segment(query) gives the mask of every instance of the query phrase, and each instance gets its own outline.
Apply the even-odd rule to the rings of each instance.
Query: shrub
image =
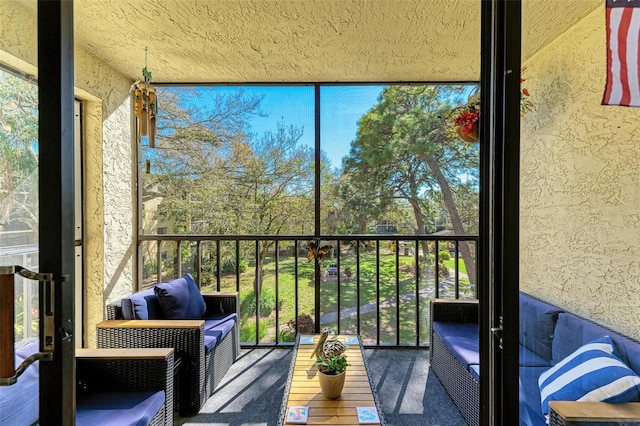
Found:
[[[275,294],[272,290],[263,288],[259,297],[260,311],[260,317],[268,317],[275,308],[275,300],[276,302]],[[242,313],[251,314],[255,314],[256,310],[255,291],[251,291],[241,296],[240,307]]]
[[[256,336],[256,323],[247,319],[246,316],[243,316],[240,326],[240,342],[255,342]],[[259,339],[260,341],[266,336],[267,330],[263,323],[261,326],[259,332]]]
[[[450,253],[446,250],[441,250],[439,253],[439,259],[443,261],[447,261],[451,259]]]
[[[144,263],[143,268],[143,273],[145,277],[147,277],[151,275],[155,275],[157,272],[157,261],[148,261]]]
[[[298,317],[298,328],[297,333],[295,327],[295,320],[291,320],[286,323],[284,328],[280,330],[280,340],[284,342],[291,342],[295,341],[296,333],[307,334],[314,333],[315,330],[314,325],[314,319],[310,315],[305,313],[301,313]]]
[[[439,279],[444,280],[446,280],[448,277],[449,279],[450,271],[450,270],[448,266],[441,261],[439,264]]]
[[[225,259],[221,266],[221,273],[225,275],[230,275],[236,273],[236,264],[235,259]],[[243,259],[240,259],[239,264],[239,272],[244,273],[248,266],[247,262]]]
[[[280,330],[280,341],[285,342],[294,342],[295,340],[296,334],[294,329],[287,327]]]

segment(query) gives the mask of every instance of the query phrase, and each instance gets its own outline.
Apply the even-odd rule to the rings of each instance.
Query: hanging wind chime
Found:
[[[157,105],[156,88],[150,84],[152,76],[151,72],[147,68],[147,48],[145,48],[145,66],[142,71],[144,82],[136,81],[132,86],[132,90],[134,94],[135,113],[137,118],[137,140],[140,144],[142,136],[148,136],[148,147],[155,148],[156,121],[157,109]]]

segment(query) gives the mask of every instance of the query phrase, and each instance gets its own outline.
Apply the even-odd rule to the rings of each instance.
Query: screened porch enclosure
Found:
[[[280,85],[160,85],[157,89],[158,107],[154,140],[140,135],[138,149],[139,233],[138,238],[138,290],[191,273],[203,291],[237,291],[240,298],[242,343],[248,345],[291,344],[297,332],[316,332],[324,327],[360,334],[365,345],[428,346],[429,300],[434,297],[477,298],[476,271],[479,189],[479,144],[459,138],[454,119],[471,99],[478,103],[477,84],[454,82],[434,84],[385,83]]]

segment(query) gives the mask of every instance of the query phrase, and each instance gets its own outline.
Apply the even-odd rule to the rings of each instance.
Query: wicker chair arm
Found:
[[[204,320],[107,320],[96,324],[97,340],[98,348],[175,348],[175,357],[181,357],[181,379],[188,388],[184,397],[180,396],[180,410],[197,412],[206,399],[204,393],[205,371]]]
[[[204,320],[106,320],[96,324],[97,338],[97,344],[99,348],[174,348],[177,356],[187,355],[192,360],[204,360]]]
[[[104,328],[118,328],[122,329],[131,328],[155,328],[178,329],[196,329],[204,325],[204,320],[173,320],[156,319],[152,320],[104,320],[96,325],[97,329]]]
[[[479,319],[478,300],[461,300],[439,299],[435,299],[431,301],[432,322],[451,322],[474,323],[478,323]]]
[[[162,418],[156,419],[162,424],[169,426],[173,424],[174,363],[174,350],[170,348],[160,348],[158,349],[78,349],[76,353],[76,372],[77,394],[100,391],[123,392],[156,391],[165,391],[165,407],[162,411]]]
[[[636,402],[622,403],[590,402],[562,401],[551,401],[549,404],[550,410],[549,421],[549,425],[554,426],[562,426],[574,424],[585,424],[589,423],[606,424],[614,423],[637,424],[640,422],[640,403]]]
[[[239,300],[237,292],[218,292],[216,293],[204,293],[202,294],[205,301],[206,309],[204,317],[209,317],[215,315],[221,315],[233,313],[239,313]]]
[[[78,349],[76,355],[77,378],[79,385],[84,382],[85,387],[78,391],[97,390],[121,391],[166,390],[168,377],[172,382],[172,376],[167,372],[173,372],[174,358],[174,350],[170,348],[162,348],[154,349],[144,348],[142,349]]]

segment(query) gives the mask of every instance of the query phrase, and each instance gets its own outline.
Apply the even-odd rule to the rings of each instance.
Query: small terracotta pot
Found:
[[[339,398],[343,389],[345,381],[346,374],[346,370],[341,373],[337,375],[329,375],[318,371],[318,376],[320,384],[321,389],[324,396],[329,399],[335,399]]]

